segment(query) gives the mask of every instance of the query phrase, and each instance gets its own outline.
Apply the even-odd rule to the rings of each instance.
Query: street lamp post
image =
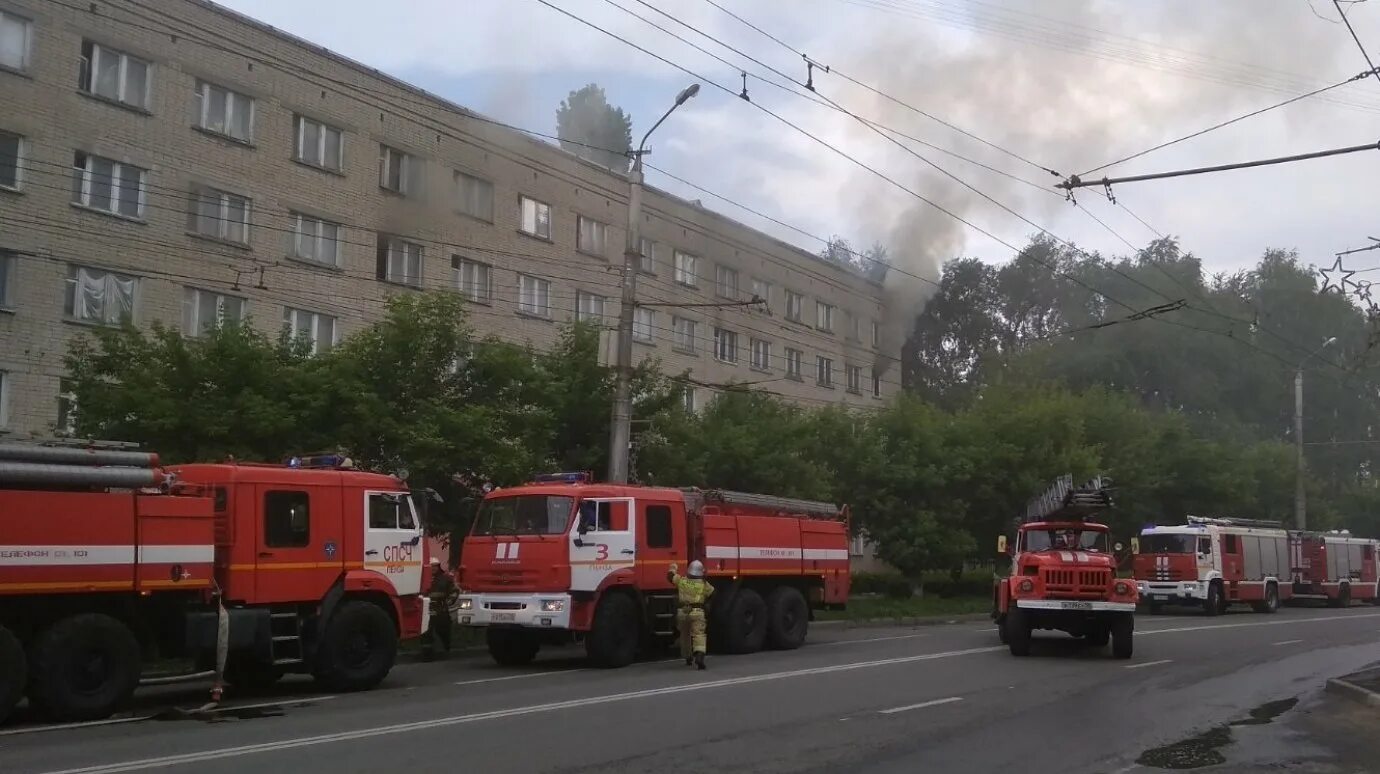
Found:
[[[1322,345],[1302,360],[1296,370],[1294,384],[1295,407],[1294,414],[1294,431],[1296,450],[1295,524],[1296,528],[1300,530],[1306,529],[1305,463],[1303,433],[1303,370],[1306,363],[1336,341],[1336,336],[1325,339]]]
[[[698,93],[700,84],[692,84],[677,95],[674,103],[647,132],[634,152],[630,178],[627,238],[625,247],[617,346],[616,383],[611,423],[608,480],[613,483],[626,483],[628,479],[631,415],[631,388],[633,332],[636,303],[636,279],[640,255],[640,229],[643,179],[642,158],[648,138],[676,109]]]

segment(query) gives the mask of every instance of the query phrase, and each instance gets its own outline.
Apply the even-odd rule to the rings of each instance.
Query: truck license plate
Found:
[[[1085,601],[1065,601],[1061,603],[1063,609],[1080,610],[1092,610],[1092,603]]]
[[[515,622],[516,614],[512,612],[493,612],[491,615],[491,620],[495,622]]]
[[[1151,597],[1156,601],[1164,601],[1168,600],[1168,595],[1156,594]]]

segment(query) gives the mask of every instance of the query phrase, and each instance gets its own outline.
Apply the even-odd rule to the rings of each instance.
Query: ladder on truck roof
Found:
[[[1112,482],[1110,478],[1099,476],[1075,486],[1071,475],[1067,474],[1058,478],[1051,487],[1028,502],[1022,519],[1023,523],[1057,520],[1084,520],[1101,512],[1112,508],[1113,504],[1110,493]]]
[[[833,520],[838,520],[846,514],[847,509],[831,503],[715,489],[711,490],[701,490],[694,487],[682,490],[685,494],[699,497],[706,503],[755,507],[786,513]]]
[[[96,448],[92,442],[59,444],[0,442],[0,486],[27,487],[66,486],[138,489],[167,486],[170,476],[159,469],[160,459],[155,453],[122,450],[134,445],[112,444],[115,448]]]
[[[1188,515],[1186,519],[1188,524],[1196,524],[1218,526],[1235,526],[1251,528],[1278,529],[1284,529],[1283,521],[1272,520],[1250,519],[1231,517],[1203,517]]]

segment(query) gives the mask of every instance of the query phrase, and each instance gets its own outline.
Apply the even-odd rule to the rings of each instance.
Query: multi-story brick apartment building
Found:
[[[543,346],[574,316],[616,318],[628,186],[627,179],[338,55],[203,0],[0,0],[0,429],[41,434],[66,427],[73,409],[62,384],[67,343],[89,326],[162,320],[194,336],[218,319],[245,319],[269,332],[289,325],[323,349],[379,317],[385,297],[419,288],[455,290],[468,298],[476,331]],[[710,304],[764,297],[768,308],[646,306],[636,318],[637,357],[657,356],[671,373],[688,369],[703,384],[769,380],[769,388],[794,400],[868,405],[890,394],[895,378],[874,378],[874,365],[898,354],[880,352],[881,287],[866,279],[689,201],[649,188],[645,198],[639,299],[651,304]],[[686,394],[697,408],[712,396],[702,386]]]

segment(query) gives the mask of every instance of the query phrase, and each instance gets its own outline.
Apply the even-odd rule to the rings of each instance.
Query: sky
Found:
[[[1213,273],[1251,268],[1267,248],[1295,249],[1305,264],[1331,265],[1334,253],[1366,244],[1380,229],[1373,221],[1380,150],[1272,167],[1116,185],[1110,202],[1100,187],[1079,191],[1074,204],[1050,186],[1064,176],[1079,173],[1360,73],[1369,67],[1331,0],[1117,0],[545,0],[393,0],[384,14],[376,0],[217,0],[232,8],[503,121],[553,135],[559,100],[589,82],[602,85],[612,103],[632,113],[634,142],[690,82],[702,83],[701,92],[655,132],[648,163],[799,229],[789,230],[649,169],[646,180],[816,253],[823,245],[813,237],[843,236],[858,248],[880,243],[897,266],[933,278],[944,260],[967,255],[1000,264],[1041,229],[1103,255],[1127,255],[1161,234],[1174,236]],[[1281,156],[1379,141],[1380,78],[1366,78],[1091,175],[1133,175]],[[1341,3],[1361,40],[1380,63],[1380,1]],[[831,72],[814,71],[815,96],[790,83],[807,79],[803,53]],[[1380,268],[1380,250],[1348,257],[1349,268]],[[633,14],[714,52],[731,65],[704,54]],[[884,134],[877,124],[941,149]],[[745,70],[750,103],[738,98]],[[943,153],[958,153],[999,173]]]

